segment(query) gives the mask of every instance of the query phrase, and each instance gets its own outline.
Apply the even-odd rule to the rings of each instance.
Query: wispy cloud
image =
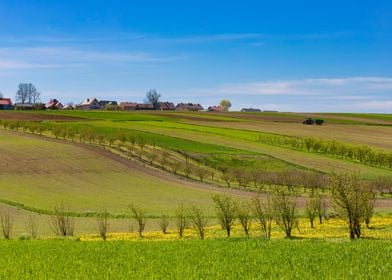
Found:
[[[33,69],[56,68],[63,68],[80,67],[98,63],[116,64],[135,63],[152,63],[167,62],[183,58],[180,56],[159,56],[144,52],[126,52],[104,51],[66,47],[33,47],[29,48],[0,48],[0,71],[13,70]]]
[[[347,95],[360,96],[364,94],[371,95],[388,91],[392,91],[392,77],[350,77],[346,78],[321,78],[313,79],[291,80],[283,81],[261,82],[242,83],[226,84],[218,86],[215,90],[221,93],[230,94],[265,95],[309,95],[318,96],[333,95],[338,96]]]
[[[129,43],[133,42],[153,44],[158,42],[162,44],[189,44],[212,43],[216,43],[240,41],[247,41],[252,45],[259,46],[264,45],[269,41],[297,41],[320,40],[324,40],[348,37],[355,35],[349,31],[342,31],[340,32],[327,32],[296,34],[280,34],[258,33],[225,33],[203,34],[193,34],[182,36],[167,34],[136,33],[126,34],[116,34],[112,36],[105,35],[99,36],[90,35],[76,36],[60,36],[55,34],[43,36],[5,37],[0,38],[3,45],[24,45],[28,44],[33,45],[47,44],[52,45],[84,45],[106,43]]]

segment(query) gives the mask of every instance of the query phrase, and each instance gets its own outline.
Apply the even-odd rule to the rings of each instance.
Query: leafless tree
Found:
[[[224,168],[220,168],[221,175],[221,179],[226,183],[228,188],[232,187],[231,186],[231,183],[232,177],[230,173],[230,170],[226,167],[222,167]]]
[[[10,239],[13,226],[13,222],[12,217],[10,211],[6,211],[0,214],[0,221],[2,233],[4,238],[6,239]]]
[[[38,224],[36,218],[31,214],[30,213],[27,217],[25,224],[26,231],[30,234],[33,239],[36,239],[38,235]]]
[[[253,198],[252,202],[253,206],[253,211],[254,215],[259,223],[261,227],[263,234],[266,239],[270,239],[271,235],[272,223],[274,215],[274,213],[271,196],[270,198],[269,194],[264,200],[260,197],[257,197]]]
[[[161,167],[162,170],[164,170],[170,156],[170,155],[167,151],[163,151],[160,156],[159,160]]]
[[[188,226],[188,221],[187,212],[183,204],[180,204],[175,213],[175,219],[177,230],[180,238],[181,237],[182,239],[185,228]]]
[[[251,225],[252,220],[251,213],[251,208],[249,202],[241,202],[243,203],[238,203],[237,210],[237,216],[240,222],[246,236],[249,236],[249,232]]]
[[[193,226],[197,232],[198,235],[200,239],[204,239],[205,235],[205,227],[207,226],[208,220],[205,216],[202,210],[199,206],[195,205],[192,205],[189,210],[189,215]]]
[[[108,209],[103,209],[97,216],[96,218],[97,228],[98,233],[103,240],[106,241],[107,237],[107,233],[109,230],[110,225],[109,220],[110,213],[106,210]]]
[[[215,204],[216,212],[218,220],[222,228],[222,229],[226,230],[227,236],[230,237],[232,227],[234,222],[236,218],[237,210],[237,206],[233,198],[227,195],[214,195],[212,198]]]
[[[154,151],[149,152],[151,153],[146,154],[149,161],[150,165],[153,165],[154,161],[158,158],[158,154]]]
[[[208,170],[205,169],[199,166],[196,169],[196,174],[200,180],[202,182],[203,182],[205,178],[206,178],[208,174]]]
[[[169,217],[167,215],[163,215],[160,217],[159,224],[159,225],[162,231],[162,233],[167,234],[167,230],[169,225]]]
[[[147,219],[146,214],[144,210],[138,207],[133,204],[130,204],[129,207],[134,218],[138,226],[138,228],[139,236],[142,237],[146,222]]]
[[[63,203],[60,204],[55,206],[53,215],[50,217],[52,228],[56,235],[61,236],[73,236],[75,223],[74,218],[69,216],[70,211],[68,206],[67,208]]]
[[[190,176],[192,172],[192,166],[188,163],[186,163],[183,171],[187,179],[189,179]]]
[[[35,103],[39,100],[40,96],[40,92],[38,92],[35,86],[31,83],[21,83],[18,85],[18,89],[16,95],[16,100],[19,101],[24,104],[27,100],[28,102],[29,103]]]
[[[175,161],[170,162],[169,165],[171,169],[174,174],[177,174],[178,170],[179,169],[181,164],[179,163],[181,162],[179,162],[175,160]]]
[[[158,110],[159,108],[159,100],[161,96],[155,89],[150,89],[146,94],[145,102],[153,104],[155,110]]]
[[[277,223],[284,231],[287,237],[291,237],[292,230],[298,223],[297,210],[297,206],[295,201],[293,197],[292,197],[287,193],[282,191],[275,194],[272,199],[274,209],[275,217]]]
[[[142,159],[143,151],[144,153],[144,148],[146,144],[145,140],[142,138],[140,138],[137,143],[138,143],[139,147],[140,147],[141,153],[139,154],[139,158]]]

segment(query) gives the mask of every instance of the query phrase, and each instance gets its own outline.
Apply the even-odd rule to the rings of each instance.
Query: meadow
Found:
[[[93,278],[98,279],[167,279],[204,279],[208,278],[221,279],[261,279],[312,279],[316,278],[331,279],[385,279],[392,269],[391,262],[387,261],[392,257],[392,249],[388,241],[368,240],[360,240],[355,242],[343,241],[303,240],[290,240],[268,241],[260,239],[234,239],[223,239],[175,241],[139,242],[114,241],[106,242],[77,242],[69,240],[5,241],[0,241],[0,279],[10,279],[18,275],[18,279],[46,279],[50,278],[75,279]]]

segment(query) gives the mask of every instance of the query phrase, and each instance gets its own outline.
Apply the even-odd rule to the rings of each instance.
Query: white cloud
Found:
[[[356,109],[357,108],[360,108],[366,110],[370,110],[375,111],[373,110],[379,111],[392,112],[392,101],[385,100],[383,101],[377,101],[363,102],[355,104]]]
[[[383,93],[387,91],[392,91],[392,77],[351,77],[347,78],[327,78],[307,79],[282,81],[262,82],[240,83],[226,84],[218,86],[214,91],[221,93],[230,94],[264,95],[318,95],[334,95],[338,96],[347,95],[359,96],[365,94],[370,95],[379,93]]]
[[[30,47],[28,48],[0,48],[0,71],[31,69],[54,68],[66,68],[86,66],[90,64],[99,63],[117,64],[126,63],[152,63],[167,62],[183,58],[180,56],[156,56],[152,54],[144,52],[127,52],[99,51],[86,49],[67,47]]]

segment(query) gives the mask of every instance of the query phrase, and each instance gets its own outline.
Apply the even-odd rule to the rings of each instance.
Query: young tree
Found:
[[[180,204],[175,213],[175,220],[178,233],[180,238],[182,238],[185,229],[188,225],[188,222],[186,210],[183,204]]]
[[[264,236],[266,239],[270,239],[271,235],[272,224],[274,213],[273,208],[272,201],[270,196],[268,196],[263,200],[260,196],[258,197],[253,198],[252,202],[253,206],[253,213],[260,225]]]
[[[298,224],[297,211],[297,206],[295,200],[291,197],[285,192],[278,192],[273,196],[272,201],[274,209],[275,217],[277,223],[284,231],[287,237],[291,238],[292,228]]]
[[[133,204],[130,204],[129,207],[134,218],[138,226],[138,228],[139,236],[142,237],[143,232],[145,228],[146,220],[147,219],[146,214],[144,210],[138,207]]]
[[[318,197],[311,196],[308,200],[305,206],[305,213],[309,219],[312,230],[314,227],[314,220],[317,216],[318,214],[319,204],[319,200],[316,198]]]
[[[189,210],[189,216],[191,220],[193,226],[197,232],[198,235],[200,239],[204,239],[205,235],[205,227],[207,226],[208,220],[204,215],[203,211],[202,210],[199,206],[193,205],[192,205]]]
[[[153,151],[149,151],[151,152],[146,154],[149,161],[149,164],[152,165],[153,165],[154,161],[158,158],[158,154],[154,151],[156,150],[151,150]]]
[[[167,234],[167,230],[169,225],[169,217],[167,215],[163,215],[160,217],[159,224],[159,225],[161,229],[163,234]]]
[[[11,214],[9,211],[6,211],[0,214],[0,218],[1,230],[4,238],[6,239],[10,239],[13,225],[13,222]]]
[[[63,204],[59,204],[54,207],[53,215],[50,217],[52,228],[56,235],[61,236],[73,236],[74,232],[74,227],[75,223],[74,218],[69,216],[70,212],[69,207],[67,207]]]
[[[196,174],[201,182],[205,181],[204,180],[208,175],[208,170],[205,169],[199,166],[198,166],[195,171],[196,171]]]
[[[226,183],[228,188],[231,188],[231,182],[232,178],[229,168],[225,167],[223,167],[219,169],[221,172],[221,179]]]
[[[177,173],[181,165],[180,162],[179,162],[175,160],[176,161],[169,162],[169,165],[171,169],[174,174],[178,174]]]
[[[161,96],[155,89],[150,89],[146,94],[145,102],[153,104],[155,110],[161,109],[159,107],[159,100]]]
[[[38,235],[38,224],[36,218],[31,214],[29,215],[28,216],[25,225],[26,231],[30,234],[33,239],[36,239]]]
[[[107,233],[109,229],[110,226],[109,221],[109,217],[110,215],[107,209],[103,209],[100,214],[99,212],[96,218],[97,228],[98,233],[103,240],[106,241],[107,237]]]
[[[230,237],[232,227],[234,222],[236,218],[237,210],[237,206],[232,197],[225,195],[213,195],[212,198],[215,204],[216,212],[218,220],[222,228],[222,229],[226,230],[228,238],[229,237]]]
[[[366,217],[366,213],[374,198],[373,190],[366,184],[360,180],[358,174],[332,174],[330,181],[330,187],[332,194],[333,207],[340,217],[346,220],[349,228],[349,233],[350,239],[360,238],[361,234],[361,225]]]
[[[374,213],[374,206],[375,200],[373,199],[371,199],[367,202],[369,203],[365,205],[364,214],[364,220],[367,228],[369,229],[370,227],[370,222],[372,217]]]
[[[249,202],[243,202],[239,204],[238,203],[237,212],[237,216],[240,222],[246,236],[249,236],[249,232],[251,225],[251,219],[252,221],[251,214],[251,208]]]
[[[221,99],[220,105],[221,109],[223,112],[227,112],[231,106],[231,102],[228,100],[224,100],[226,99],[222,100]]]
[[[188,163],[186,163],[184,168],[183,171],[187,179],[189,179],[191,174],[192,174],[192,166]]]
[[[170,156],[170,155],[167,151],[163,151],[160,156],[159,160],[161,167],[162,170],[164,170]]]

